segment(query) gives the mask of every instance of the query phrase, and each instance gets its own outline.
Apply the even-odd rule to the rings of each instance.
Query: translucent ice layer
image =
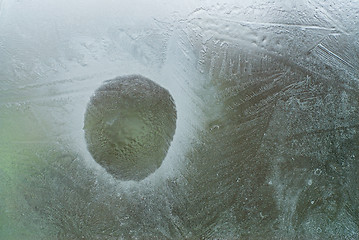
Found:
[[[164,1],[127,0],[29,1],[0,0],[0,239],[320,239],[359,239],[359,233],[359,88],[358,84],[359,48],[359,3],[355,1],[310,0],[288,1],[220,1],[202,0]],[[143,138],[142,125],[150,128],[163,125],[155,120],[148,124],[135,114],[129,114],[120,122],[110,117],[102,122],[103,127],[90,123],[89,128],[106,129],[108,139],[128,143],[136,136],[141,144],[164,150],[158,157],[149,156],[157,166],[137,179],[121,179],[104,167],[108,157],[101,161],[96,155],[98,144],[88,147],[84,126],[87,106],[96,90],[106,85],[106,80],[133,74],[145,76],[169,92],[176,104],[177,119],[175,134],[168,150],[152,139]]]

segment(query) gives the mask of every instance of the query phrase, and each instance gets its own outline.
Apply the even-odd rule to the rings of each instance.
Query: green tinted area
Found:
[[[40,123],[36,119],[26,104],[22,105],[15,105],[0,106],[1,117],[0,118],[0,156],[0,239],[14,240],[21,239],[42,239],[42,235],[45,231],[45,225],[35,212],[30,209],[27,203],[27,196],[31,197],[31,191],[26,184],[28,177],[40,172],[46,165],[45,160],[47,159],[41,157],[50,147]]]

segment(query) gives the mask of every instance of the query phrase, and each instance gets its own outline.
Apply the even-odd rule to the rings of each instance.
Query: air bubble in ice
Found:
[[[168,91],[149,79],[139,75],[133,75],[129,76],[119,77],[106,81],[101,87],[97,89],[91,98],[86,110],[84,124],[85,137],[88,149],[95,161],[105,168],[107,171],[115,177],[122,180],[139,180],[143,179],[156,170],[161,164],[166,154],[175,131],[176,125],[176,111],[174,102]]]
[[[314,175],[318,175],[317,176],[321,175],[322,171],[322,170],[318,168],[314,170]]]
[[[307,182],[308,185],[311,186],[313,182],[312,179],[309,179]]]

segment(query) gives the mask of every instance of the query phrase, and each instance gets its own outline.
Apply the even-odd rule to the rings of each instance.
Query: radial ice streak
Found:
[[[85,136],[89,151],[95,160],[107,170],[112,175],[122,180],[140,180],[152,173],[160,166],[166,154],[175,131],[176,125],[176,111],[174,102],[168,91],[147,78],[137,75],[118,77],[112,80],[106,81],[100,88],[96,90],[87,107],[84,124]]]

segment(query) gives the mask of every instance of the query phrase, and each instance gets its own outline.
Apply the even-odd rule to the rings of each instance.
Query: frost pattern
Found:
[[[214,4],[209,1],[183,1],[176,3],[128,1],[114,2],[78,1],[69,5],[57,1],[45,4],[42,0],[26,1],[1,0],[0,5],[0,113],[0,238],[7,239],[284,239],[359,239],[359,181],[358,116],[359,6],[356,1],[320,1],[312,0],[290,1],[224,1]],[[143,74],[170,91],[176,103],[177,113],[176,133],[161,167],[150,176],[139,182],[116,180],[94,161],[87,150],[82,129],[87,102],[104,80],[127,74]]]

